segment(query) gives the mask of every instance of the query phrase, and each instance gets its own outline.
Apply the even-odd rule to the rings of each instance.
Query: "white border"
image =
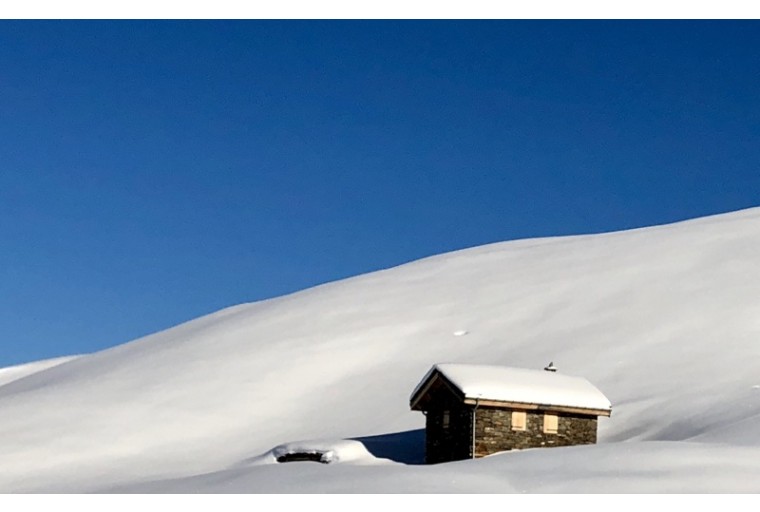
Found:
[[[610,18],[663,19],[693,19],[760,18],[760,3],[746,0],[695,1],[663,0],[614,1],[610,0],[436,0],[373,0],[279,0],[275,2],[265,2],[261,0],[134,0],[130,1],[76,0],[28,0],[21,2],[4,2],[0,10],[0,18],[12,19],[218,19],[468,19],[518,18],[545,19],[606,19]]]
[[[372,504],[371,510],[383,510],[400,508],[413,511],[423,511],[432,508],[446,512],[482,507],[503,506],[507,502],[512,506],[529,507],[540,501],[540,508],[554,509],[558,507],[581,508],[590,512],[608,512],[612,508],[619,508],[621,503],[625,503],[627,509],[667,509],[696,507],[703,504],[718,507],[740,507],[758,503],[758,495],[743,495],[623,494],[612,496],[604,494],[539,495],[531,494],[491,495],[434,494],[430,495],[411,494],[293,495],[109,495],[48,494],[44,495],[0,495],[0,507],[13,506],[17,510],[31,510],[40,507],[68,510],[72,509],[78,512],[133,512],[137,509],[143,512],[164,512],[175,509],[202,512],[221,509],[227,512],[248,512],[265,508],[297,508],[302,510],[326,507],[332,512],[354,512],[359,508],[368,508],[368,503]]]

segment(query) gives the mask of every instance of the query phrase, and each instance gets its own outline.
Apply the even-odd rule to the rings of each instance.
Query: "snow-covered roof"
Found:
[[[414,400],[436,371],[461,392],[465,399],[519,403],[607,411],[611,411],[611,403],[604,394],[586,379],[554,372],[490,365],[445,363],[434,365],[414,390],[410,400]]]

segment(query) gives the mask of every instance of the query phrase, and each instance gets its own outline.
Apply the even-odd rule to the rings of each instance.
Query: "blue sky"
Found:
[[[600,232],[668,222],[760,205],[760,26],[758,22],[440,21],[78,22],[0,21],[0,366],[113,346],[227,306],[271,297],[447,251],[515,238]]]

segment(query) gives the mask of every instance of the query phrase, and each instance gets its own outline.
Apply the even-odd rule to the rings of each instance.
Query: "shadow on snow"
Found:
[[[405,464],[424,464],[425,454],[425,429],[416,429],[407,431],[371,436],[351,438],[352,439],[361,442],[372,455],[378,458],[383,458]]]

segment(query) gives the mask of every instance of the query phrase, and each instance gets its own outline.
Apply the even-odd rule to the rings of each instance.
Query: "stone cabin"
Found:
[[[467,364],[435,364],[412,392],[410,400],[411,410],[421,410],[426,417],[426,463],[435,463],[480,457],[507,450],[540,447],[552,447],[596,443],[598,416],[611,416],[611,403],[599,390],[585,379],[556,373],[551,365],[547,371],[541,371],[500,366]]]

